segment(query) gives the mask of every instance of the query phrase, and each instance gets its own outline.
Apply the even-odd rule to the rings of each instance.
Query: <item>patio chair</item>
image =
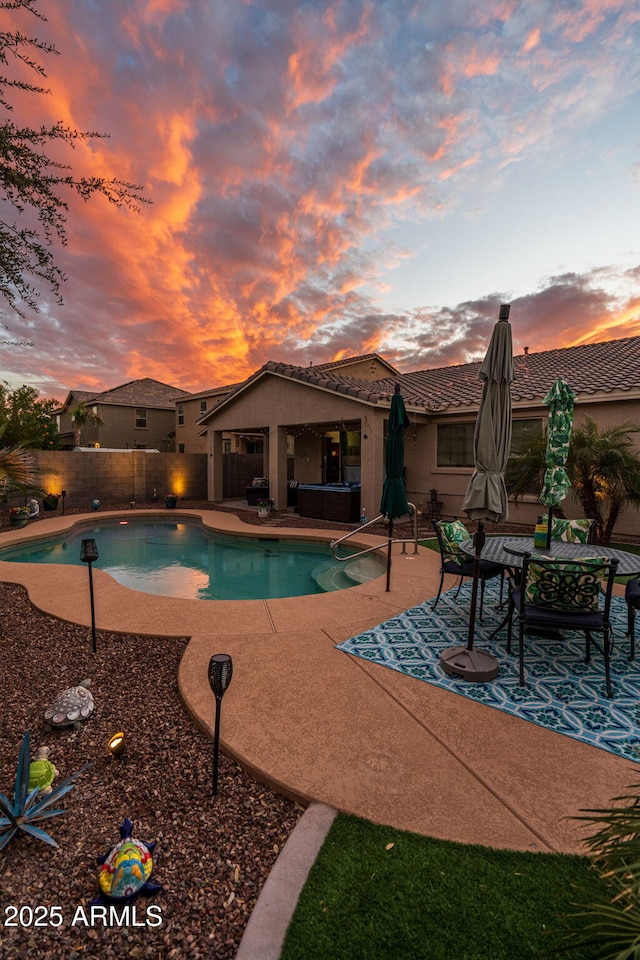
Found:
[[[457,517],[452,521],[436,521],[433,525],[437,535],[441,558],[441,577],[437,597],[431,609],[435,610],[442,592],[445,574],[451,574],[460,578],[456,598],[465,578],[472,578],[474,574],[474,560],[461,550],[460,543],[472,540],[466,528]],[[485,560],[481,560],[479,566],[479,576],[481,589],[480,594],[479,622],[482,623],[485,582],[501,575],[500,605],[502,602],[505,566]]]
[[[625,589],[625,600],[627,605],[628,617],[628,623],[627,634],[630,639],[630,652],[629,659],[633,661],[635,653],[635,619],[636,611],[640,609],[640,577],[627,582]]]
[[[515,578],[508,578],[510,591],[508,621],[507,650],[511,650],[513,614],[518,616],[519,644],[519,684],[525,687],[524,662],[524,638],[527,627],[538,631],[577,630],[585,633],[586,642],[585,663],[589,663],[593,644],[604,656],[606,696],[613,697],[610,676],[610,657],[612,646],[610,612],[612,592],[618,561],[601,558],[569,559],[549,559],[526,553],[524,557],[521,578],[516,582]],[[595,642],[593,632],[602,633],[602,643]]]
[[[554,516],[552,518],[551,539],[568,542],[592,543],[595,530],[595,523],[593,519],[582,518],[573,520],[562,519]],[[544,514],[542,521],[546,528],[548,525],[548,515]]]

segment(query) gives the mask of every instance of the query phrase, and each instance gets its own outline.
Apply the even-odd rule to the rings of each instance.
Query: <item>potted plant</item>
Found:
[[[42,500],[44,510],[49,511],[53,511],[57,509],[59,500],[59,495],[50,493],[46,493]]]
[[[256,504],[258,508],[258,517],[266,518],[270,514],[274,507],[274,503],[273,499],[269,498],[257,499]]]
[[[164,498],[165,507],[169,509],[175,508],[177,501],[177,496],[172,494],[167,494]]]
[[[10,526],[20,528],[26,526],[29,519],[29,508],[26,506],[15,506],[10,509],[9,514]]]

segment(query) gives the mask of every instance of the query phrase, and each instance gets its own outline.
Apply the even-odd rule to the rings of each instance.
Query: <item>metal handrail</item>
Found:
[[[384,515],[380,515],[375,518],[365,523],[336,540],[331,541],[330,545],[333,558],[340,562],[345,562],[373,552],[388,546],[388,538],[381,543],[344,557],[338,556],[336,553],[337,548],[345,541],[384,519]],[[412,538],[392,538],[392,543],[399,543],[403,544],[403,552],[407,552],[404,545],[407,543],[414,543],[414,553],[418,554],[417,510],[413,503],[409,503],[410,511],[413,523],[414,535]]]

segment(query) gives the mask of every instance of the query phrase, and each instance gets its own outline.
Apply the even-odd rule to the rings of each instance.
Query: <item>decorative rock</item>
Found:
[[[88,688],[91,682],[90,680],[83,680],[79,685],[62,691],[45,711],[44,718],[52,727],[63,727],[73,725],[79,728],[82,722],[88,719],[94,709],[94,699]]]

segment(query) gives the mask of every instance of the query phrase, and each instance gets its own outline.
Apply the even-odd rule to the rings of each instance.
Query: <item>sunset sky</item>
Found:
[[[63,397],[70,388],[105,389],[146,375],[194,391],[241,380],[268,360],[310,364],[377,350],[403,371],[465,362],[483,356],[501,302],[510,302],[515,352],[539,350],[640,334],[640,6],[630,0],[326,0],[39,0],[46,24],[25,12],[0,11],[3,27],[54,42],[60,54],[43,59],[51,95],[13,96],[15,121],[36,126],[62,120],[74,129],[108,131],[110,138],[81,145],[64,156],[76,172],[117,177],[138,184],[151,202],[136,213],[116,209],[99,197],[87,203],[70,197],[67,244],[56,257],[67,276],[62,307],[43,289],[38,313],[21,318],[2,306],[6,338],[34,340],[34,347],[3,347],[0,379],[37,386],[45,396]]]

